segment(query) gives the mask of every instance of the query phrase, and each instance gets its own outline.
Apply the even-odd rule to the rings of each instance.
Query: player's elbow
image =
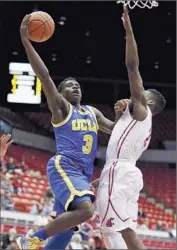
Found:
[[[132,72],[136,72],[138,69],[138,62],[135,60],[126,60],[126,66],[128,71]]]

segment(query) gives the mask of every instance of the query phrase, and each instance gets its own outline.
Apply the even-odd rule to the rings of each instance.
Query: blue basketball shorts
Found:
[[[60,155],[58,155],[51,158],[48,163],[47,168],[47,173],[49,182],[55,196],[55,201],[53,211],[51,214],[52,217],[55,217],[71,209],[74,209],[77,204],[83,201],[88,201],[95,202],[95,197],[88,179],[77,166],[75,166],[73,162],[64,157]]]

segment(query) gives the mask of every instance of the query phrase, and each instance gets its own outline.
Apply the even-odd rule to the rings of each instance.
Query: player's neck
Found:
[[[72,106],[76,107],[78,110],[81,110],[81,105],[80,104],[76,104]]]

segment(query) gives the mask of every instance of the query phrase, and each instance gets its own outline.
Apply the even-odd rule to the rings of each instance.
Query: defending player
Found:
[[[9,148],[9,146],[15,141],[11,140],[11,135],[7,134],[6,136],[5,134],[1,136],[0,141],[0,161],[1,161],[3,160],[8,148]]]
[[[111,133],[114,123],[105,118],[99,110],[88,106],[82,106],[80,103],[82,95],[79,83],[73,78],[67,78],[60,84],[57,90],[49,74],[48,70],[39,56],[29,41],[27,27],[29,16],[26,16],[22,22],[20,30],[21,38],[23,44],[30,63],[34,71],[42,82],[43,90],[47,100],[48,106],[52,114],[52,123],[54,128],[57,150],[56,155],[49,160],[47,168],[48,176],[50,184],[55,195],[54,214],[56,218],[46,226],[32,235],[18,238],[17,242],[20,249],[38,249],[41,244],[49,237],[53,236],[45,248],[46,249],[64,249],[70,240],[75,226],[91,218],[94,211],[92,204],[94,200],[94,195],[89,184],[93,169],[93,162],[95,158],[97,147],[97,134],[98,126],[105,132]]]
[[[125,7],[122,19],[126,34],[126,64],[130,86],[131,98],[126,104],[126,108],[123,112],[118,121],[114,127],[108,146],[106,156],[106,162],[100,178],[100,182],[97,197],[98,210],[100,217],[104,240],[107,249],[124,249],[128,247],[128,249],[144,249],[144,246],[135,232],[137,222],[139,193],[143,186],[143,180],[141,171],[136,166],[136,162],[141,155],[143,151],[147,149],[151,138],[152,122],[152,115],[158,114],[164,109],[166,102],[162,94],[155,90],[150,89],[145,92],[139,70],[139,61],[137,47],[132,28],[127,9]],[[124,103],[120,106],[124,108]],[[118,107],[121,105],[118,102]]]

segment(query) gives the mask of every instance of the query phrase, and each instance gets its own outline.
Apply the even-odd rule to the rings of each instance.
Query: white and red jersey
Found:
[[[152,124],[152,114],[149,108],[148,109],[148,114],[145,120],[141,121],[137,121],[133,119],[132,114],[131,116],[129,108],[128,106],[116,124],[112,132],[112,134],[109,141],[107,150],[106,155],[106,162],[117,160],[125,160],[132,162],[136,162],[144,151],[146,150],[149,144],[151,138]]]
[[[105,242],[107,242],[107,248],[111,248],[109,242],[112,247],[112,238],[106,238],[113,232],[119,232],[127,228],[130,228],[135,231],[137,226],[138,206],[138,202],[139,194],[143,187],[143,179],[141,171],[136,166],[136,162],[144,150],[146,150],[150,142],[152,126],[152,114],[149,108],[147,116],[144,121],[136,121],[131,115],[128,106],[119,119],[114,128],[108,144],[106,155],[106,163],[100,177],[100,181],[97,196],[97,206],[101,223],[101,229],[103,233]],[[117,246],[119,245],[113,244]]]

